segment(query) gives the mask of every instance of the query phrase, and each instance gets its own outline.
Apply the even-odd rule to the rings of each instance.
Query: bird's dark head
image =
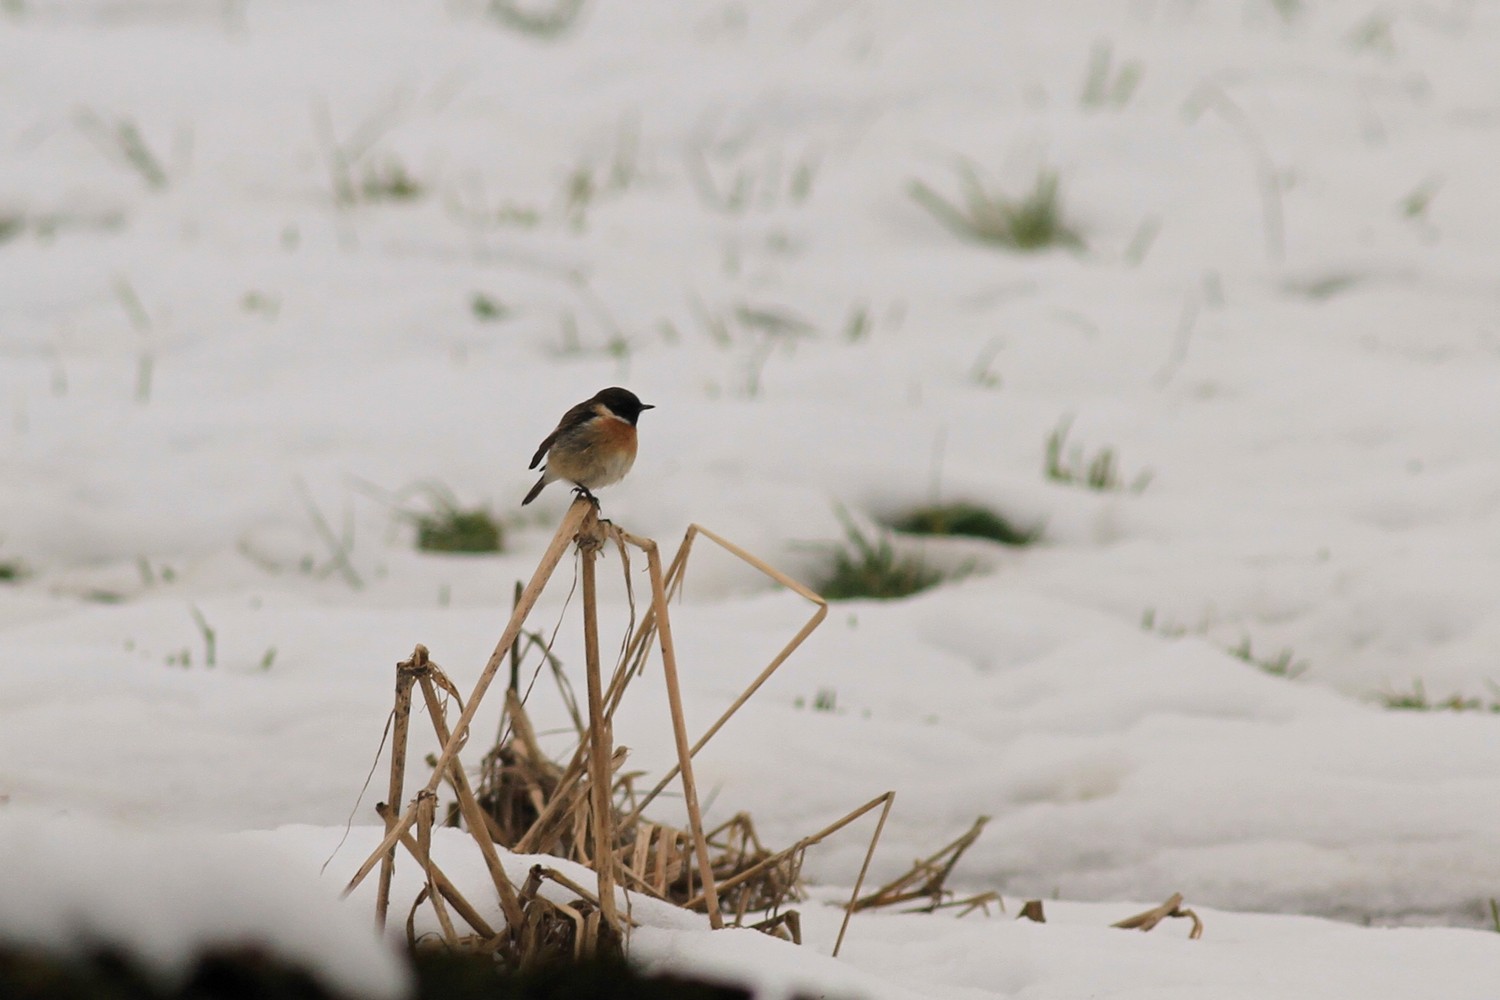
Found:
[[[616,416],[634,425],[643,411],[654,407],[649,404],[644,404],[632,391],[619,387],[611,387],[598,392],[591,402],[605,407]]]

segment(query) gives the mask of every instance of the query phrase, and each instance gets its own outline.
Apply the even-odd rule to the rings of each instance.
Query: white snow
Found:
[[[0,936],[7,941],[54,947],[122,946],[165,973],[183,970],[201,946],[252,944],[319,969],[346,986],[378,997],[400,997],[409,975],[394,948],[386,947],[348,914],[350,907],[337,901],[336,887],[318,881],[318,866],[298,856],[291,827],[279,832],[277,845],[252,835],[212,836],[170,829],[134,829],[115,823],[51,816],[12,806],[0,814],[0,845],[5,892],[0,894]]]
[[[1488,712],[1388,712],[1381,692],[1500,701],[1500,248],[1493,164],[1500,149],[1500,9],[1464,2],[899,3],[888,0],[587,4],[572,31],[544,40],[502,26],[481,0],[394,4],[327,0],[14,0],[0,3],[0,563],[28,571],[0,591],[0,932],[62,942],[80,932],[126,936],[170,966],[194,943],[247,932],[321,961],[349,985],[400,987],[363,895],[329,903],[377,837],[369,792],[325,874],[375,756],[398,662],[420,641],[467,691],[568,499],[561,490],[521,512],[529,455],[565,408],[608,384],[626,384],[650,403],[633,474],[602,496],[608,516],[670,549],[695,520],[808,581],[841,536],[840,506],[866,527],[932,498],[979,500],[1044,533],[1037,547],[897,539],[958,578],[903,602],[846,602],[702,754],[698,776],[714,818],[748,810],[767,842],[787,844],[889,788],[898,796],[870,877],[890,878],[989,814],[992,823],[955,872],[955,888],[1048,900],[1045,927],[997,917],[859,916],[837,961],[827,958],[869,831],[860,825],[809,854],[807,873],[830,888],[804,909],[805,948],[653,914],[632,945],[646,965],[754,975],[767,996],[799,985],[853,997],[1493,997],[1500,972],[1489,901],[1500,896],[1500,718]],[[807,603],[701,543],[675,621],[689,720],[705,727],[808,617]],[[955,198],[959,157],[1014,194],[1051,167],[1087,251],[1018,255],[957,239],[907,194],[913,179]],[[483,558],[421,556],[393,502],[421,510],[423,482],[503,514],[508,552]],[[1093,492],[1043,476],[1046,437],[1062,425],[1087,458],[1107,447],[1142,491]],[[656,671],[641,680],[616,729],[635,766],[660,770],[674,753]],[[1177,890],[1206,920],[1205,939],[1107,928]],[[1110,79],[1138,64],[1140,81],[1122,104],[1082,101],[1090,60],[1107,53]],[[1272,677],[1226,652],[1246,641],[1260,659],[1289,651],[1304,673]],[[609,636],[627,621],[617,559],[603,566]],[[403,173],[422,188],[410,201],[374,201],[359,192]],[[534,621],[550,632],[572,581],[567,562]],[[556,650],[574,670],[582,659],[572,604]],[[483,885],[484,871],[452,844],[451,872]]]

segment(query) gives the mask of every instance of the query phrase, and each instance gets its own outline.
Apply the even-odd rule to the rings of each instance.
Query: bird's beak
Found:
[[[654,404],[642,404],[641,407],[642,411],[646,410],[656,408]]]

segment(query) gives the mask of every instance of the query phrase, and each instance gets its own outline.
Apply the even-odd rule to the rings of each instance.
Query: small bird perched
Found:
[[[546,458],[542,476],[522,502],[523,507],[533,501],[550,481],[565,480],[574,483],[582,495],[594,500],[591,490],[617,483],[630,471],[637,453],[637,420],[643,411],[655,407],[642,403],[634,393],[619,387],[609,387],[568,410],[554,430],[542,441],[528,468],[534,469]]]

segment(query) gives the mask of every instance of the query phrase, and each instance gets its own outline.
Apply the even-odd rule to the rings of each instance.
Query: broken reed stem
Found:
[[[1190,940],[1199,940],[1202,936],[1204,928],[1202,921],[1193,910],[1181,908],[1185,897],[1180,893],[1175,893],[1161,905],[1114,923],[1112,927],[1126,929],[1138,929],[1145,932],[1151,931],[1165,918],[1186,918],[1191,920],[1192,926],[1189,935]]]
[[[656,624],[655,605],[648,608],[639,626],[627,644],[615,677],[611,680],[610,699],[611,714],[618,705],[630,678],[639,673],[655,634]],[[668,603],[679,592],[684,578],[686,562],[696,535],[702,529],[694,523],[688,529],[666,571],[665,584]],[[658,794],[675,774],[675,769],[651,795]],[[641,810],[637,808],[632,814],[631,820],[638,818]]]
[[[462,745],[473,717],[490,683],[520,631],[521,627],[567,549],[584,517],[593,507],[580,496],[571,506],[515,608],[503,634],[498,642],[449,738],[445,742],[426,790],[433,793],[441,783],[444,773]],[[415,819],[415,806],[411,806],[392,827],[380,844],[350,880],[344,891],[346,896],[357,888]]]
[[[675,650],[669,621],[659,548],[653,540],[639,539],[622,532],[622,536],[646,553],[663,671],[672,719],[685,801],[711,927],[716,930],[724,927],[719,905],[719,897],[703,827],[687,734],[676,665]]]
[[[606,715],[611,720],[620,704],[631,679],[640,673],[656,632],[655,604],[649,606],[638,624],[634,620],[634,597],[629,574],[628,544],[642,547],[639,539],[611,525],[610,535],[619,547],[628,601],[632,611],[632,623],[605,693]],[[667,599],[670,600],[677,563],[676,558],[666,576]],[[628,819],[632,824],[640,815],[636,811]]]
[[[931,908],[929,912],[962,906],[963,908],[957,915],[960,919],[977,910],[981,911],[989,917],[988,903],[992,902],[996,903],[1001,912],[1006,912],[1002,896],[997,891],[986,891],[967,898],[957,899],[939,904]]]
[[[584,517],[594,509],[586,500],[579,498],[570,508],[533,576],[515,607],[510,620],[479,678],[465,708],[453,729],[452,737],[445,745],[436,765],[437,772],[429,784],[429,790],[434,790],[441,779],[441,771],[454,757],[467,737],[468,728],[485,692],[520,631],[523,623],[567,549]]]
[[[573,759],[565,770],[546,805],[532,825],[513,847],[513,851],[520,854],[535,853],[541,850],[543,838],[552,831],[554,823],[560,815],[572,810],[574,789],[583,772],[581,765],[587,747],[581,744]]]
[[[496,932],[472,906],[430,857],[422,852],[421,845],[407,832],[401,835],[399,844],[407,850],[415,860],[429,872],[434,885],[453,908],[477,933],[487,939],[496,938]],[[382,802],[375,807],[382,819],[392,823],[396,818],[396,813]]]
[[[597,923],[595,927],[596,934],[592,937],[588,933],[588,925],[580,914],[568,903],[541,900],[556,912],[564,916],[572,922],[574,928],[573,939],[573,960],[578,961],[594,955],[597,947]]]
[[[477,802],[460,761],[453,757],[447,766],[460,809],[469,828],[469,832],[478,845],[498,894],[509,928],[518,928],[523,917],[522,909],[514,888],[500,860],[491,836],[486,814]],[[430,718],[440,742],[451,743],[442,704],[433,685],[430,668],[418,677]],[[438,769],[433,784],[437,784],[443,776],[443,769]],[[435,795],[435,791],[431,788],[424,790],[424,795]]]
[[[687,556],[696,535],[701,534],[762,573],[816,605],[814,613],[798,632],[696,742],[690,748],[687,758],[695,756],[760,688],[822,622],[828,613],[828,605],[823,597],[730,541],[699,525],[691,524],[671,564],[672,576],[668,598],[679,587],[684,576]],[[625,822],[632,823],[639,818],[643,811],[667,786],[677,775],[679,768],[673,768],[638,802]],[[642,633],[656,624],[655,606],[641,625]],[[663,599],[663,615],[667,602]]]
[[[431,833],[435,816],[436,795],[429,792],[423,792],[417,798],[417,842],[422,856],[426,861],[423,866],[426,879],[426,888],[445,938],[450,946],[456,946],[458,940],[456,931],[448,914],[441,891],[437,888],[431,856]]]
[[[556,869],[537,865],[532,871],[540,869],[543,877],[560,885],[575,893],[584,901],[602,910],[600,899],[597,898],[585,888]]]
[[[587,772],[589,748],[588,733],[584,733],[569,762],[559,773],[549,799],[530,826],[511,849],[516,854],[549,853],[552,846],[551,838],[563,836],[563,827],[571,818],[576,820],[577,786]],[[623,761],[624,748],[619,748],[611,760],[611,769],[617,768]],[[539,749],[535,756],[541,757]]]
[[[656,625],[655,607],[653,603],[642,617],[639,627],[631,637],[621,658],[619,670],[611,683],[611,712],[618,705],[630,678],[638,673],[649,650],[651,641],[655,637]],[[668,567],[665,576],[665,585],[668,602],[672,599],[680,589],[692,540],[698,529],[698,525],[690,525],[684,538]]]
[[[604,919],[612,929],[619,925],[614,896],[613,806],[612,801],[611,737],[603,712],[603,699],[600,669],[595,562],[602,539],[596,510],[585,522],[577,541],[582,561],[582,604],[589,715],[589,769],[594,851],[594,865],[598,881],[599,902]]]
[[[943,884],[961,856],[973,844],[990,820],[989,816],[980,816],[968,831],[927,858],[919,860],[907,872],[855,903],[856,909],[893,905],[913,899],[922,898],[934,899],[941,893]],[[917,883],[917,889],[908,888]]]
[[[802,941],[800,923],[800,917],[797,910],[789,910],[752,925],[748,928],[784,940],[788,940],[801,947]],[[785,937],[776,933],[777,928],[785,926],[789,934]]]
[[[803,838],[791,846],[769,856],[752,866],[741,871],[718,885],[719,892],[725,892],[759,875],[766,870],[779,864],[795,854],[815,845],[859,818],[883,802],[893,797],[894,792],[888,792],[871,800],[815,833]],[[702,894],[689,899],[683,906],[687,909],[693,909],[705,902]]]
[[[1046,922],[1042,900],[1033,899],[1025,902],[1018,914],[1016,920],[1025,919],[1033,922],[1042,923]]]
[[[761,572],[816,605],[816,610],[812,616],[767,666],[693,746],[692,753],[696,754],[790,656],[821,623],[828,613],[827,601],[818,594],[726,539],[696,524],[689,529],[701,534]]]
[[[412,659],[397,665],[397,676],[395,716],[392,740],[390,781],[386,802],[389,807],[383,815],[387,833],[395,826],[396,818],[391,812],[403,799],[407,746],[413,685],[415,681],[413,662],[419,655],[426,653],[425,647],[418,645]],[[376,903],[377,927],[384,931],[387,920],[391,882],[394,870],[396,850],[394,845],[382,856]]]
[[[893,804],[895,795],[895,791],[889,791],[882,797],[884,805],[872,837],[861,868],[849,900],[831,956],[837,958],[850,921],[857,906],[860,891],[872,860],[876,847]]]

